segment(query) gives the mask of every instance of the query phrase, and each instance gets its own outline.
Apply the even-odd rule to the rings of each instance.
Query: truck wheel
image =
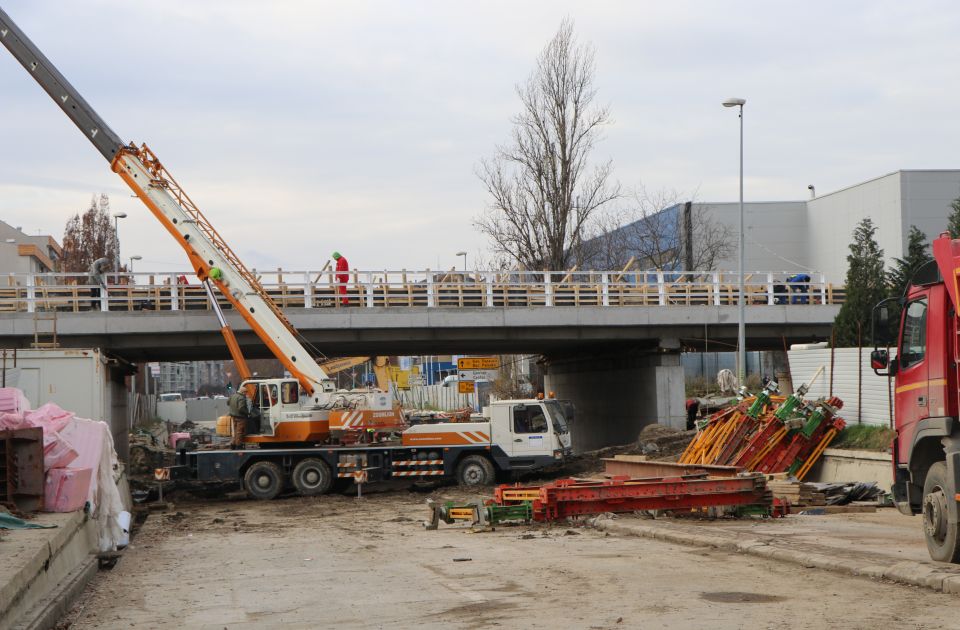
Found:
[[[244,485],[247,492],[252,498],[263,500],[271,500],[278,496],[283,487],[284,478],[280,468],[276,463],[263,461],[252,464],[244,476]]]
[[[956,491],[948,478],[946,462],[936,462],[930,468],[925,479],[922,512],[924,531],[929,554],[934,561],[960,563],[960,529],[957,524],[949,524],[948,519],[947,503],[955,499]]]
[[[495,479],[495,470],[491,461],[485,457],[480,455],[469,455],[459,462],[457,469],[457,480],[460,485],[470,487],[484,486],[494,483]]]
[[[292,482],[294,486],[301,495],[308,496],[326,494],[331,488],[333,479],[330,468],[324,461],[314,458],[307,458],[297,464],[292,473]]]

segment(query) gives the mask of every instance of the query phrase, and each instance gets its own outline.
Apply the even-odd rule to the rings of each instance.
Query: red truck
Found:
[[[935,561],[960,563],[960,531],[958,513],[960,494],[960,363],[960,291],[960,240],[953,240],[945,233],[933,241],[933,260],[917,269],[903,296],[882,301],[873,310],[874,349],[871,354],[871,366],[877,374],[894,378],[894,414],[896,435],[892,443],[893,467],[893,498],[899,510],[906,515],[921,514],[928,551]],[[889,348],[895,345],[896,355],[892,357]]]

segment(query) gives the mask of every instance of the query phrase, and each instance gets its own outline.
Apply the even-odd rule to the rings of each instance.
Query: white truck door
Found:
[[[512,407],[510,415],[510,427],[513,439],[508,443],[511,447],[509,454],[513,457],[527,457],[537,455],[553,455],[553,444],[548,419],[542,407],[538,404],[517,404]]]

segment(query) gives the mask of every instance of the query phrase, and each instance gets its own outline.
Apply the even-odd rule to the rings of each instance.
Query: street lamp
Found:
[[[745,237],[743,191],[743,110],[746,100],[742,98],[728,98],[723,103],[723,107],[739,107],[740,133],[739,178],[739,264],[738,297],[738,320],[737,365],[739,386],[743,386],[745,382],[746,361],[745,344],[745,314],[744,275]]]
[[[118,212],[113,214],[115,221],[115,239],[117,246],[117,255],[115,258],[115,273],[119,273],[119,259],[120,261],[119,252],[118,220],[121,219],[127,218],[127,214],[124,212]]]
[[[130,257],[129,272],[132,273],[133,271],[133,261],[135,261],[142,260],[142,256],[138,255],[135,255]]]
[[[463,267],[465,274],[467,270],[467,252],[465,251],[461,251],[456,253],[456,256],[462,256],[464,260],[463,263]]]

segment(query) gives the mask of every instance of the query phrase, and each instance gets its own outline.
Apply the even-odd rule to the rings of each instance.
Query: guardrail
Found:
[[[618,307],[651,306],[736,305],[738,298],[738,275],[730,272],[602,271],[566,272],[489,271],[448,272],[420,271],[350,271],[347,283],[339,284],[333,272],[294,272],[280,270],[257,273],[263,287],[281,308],[319,308],[370,307],[487,308],[586,306]],[[7,274],[5,282],[0,275],[0,312],[66,311],[73,312],[96,310],[105,312],[147,310],[173,311],[210,309],[207,296],[194,273],[138,272],[106,275],[107,288],[89,284],[86,273]],[[846,291],[825,282],[822,274],[810,282],[787,282],[794,272],[754,272],[745,274],[745,294],[749,305],[788,304],[798,306],[842,303]],[[232,308],[224,297],[217,297],[223,309]]]

